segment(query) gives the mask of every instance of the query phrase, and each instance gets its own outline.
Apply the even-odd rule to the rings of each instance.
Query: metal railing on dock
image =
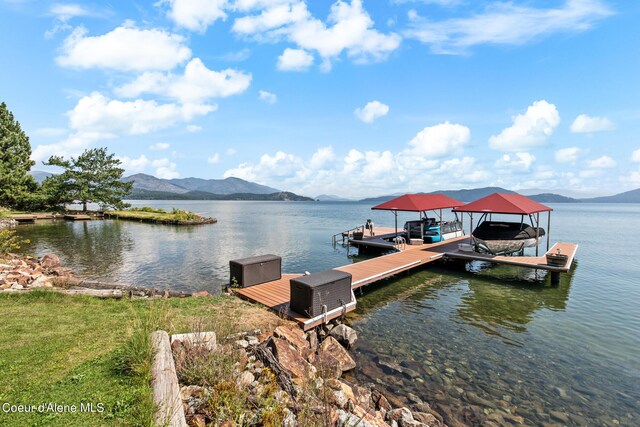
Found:
[[[332,236],[332,243],[334,247],[336,246],[339,238],[341,238],[341,244],[346,245],[349,239],[355,238],[355,233],[361,233],[361,236],[363,236],[365,227],[361,225],[348,230],[344,231],[340,233],[337,233]]]

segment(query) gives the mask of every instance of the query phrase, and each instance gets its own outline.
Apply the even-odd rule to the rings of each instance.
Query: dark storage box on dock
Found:
[[[340,307],[351,302],[351,287],[352,277],[350,273],[344,272],[337,270],[327,270],[321,272],[303,276],[290,280],[290,309],[295,312],[309,316],[311,318]],[[325,305],[326,309],[322,310]]]
[[[281,257],[274,255],[262,255],[248,258],[233,260],[229,261],[230,273],[230,283],[232,286],[247,287],[271,281],[277,280],[281,278]]]

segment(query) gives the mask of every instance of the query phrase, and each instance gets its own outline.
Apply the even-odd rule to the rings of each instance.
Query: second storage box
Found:
[[[232,260],[229,262],[230,272],[230,283],[232,286],[245,287],[280,279],[281,277],[281,257],[274,255],[263,255],[254,257]]]
[[[351,302],[351,286],[352,278],[351,274],[337,270],[327,270],[321,272],[303,276],[290,280],[290,309],[300,314],[306,315],[310,317],[315,317],[329,311],[340,307]]]

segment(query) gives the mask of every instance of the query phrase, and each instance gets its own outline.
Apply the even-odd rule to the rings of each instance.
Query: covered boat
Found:
[[[553,211],[550,207],[543,205],[520,194],[509,194],[495,193],[461,207],[453,208],[457,212],[478,213],[482,214],[477,226],[472,232],[472,242],[478,250],[498,255],[520,253],[527,247],[535,247],[537,255],[539,238],[546,234],[544,229],[539,226],[539,213]],[[493,220],[493,214],[521,215],[519,222]],[[530,224],[525,223],[524,218],[529,217]]]
[[[406,222],[404,228],[404,235],[408,242],[417,241],[420,243],[434,243],[464,235],[462,223],[457,218],[453,221],[444,221],[442,213],[443,209],[450,209],[465,204],[450,197],[440,194],[406,194],[376,206],[371,209],[376,210],[388,210],[393,211],[396,218],[396,235],[398,235],[397,226],[397,211],[418,212],[420,220]],[[430,218],[426,215],[431,210],[437,218]]]
[[[506,254],[520,252],[525,248],[536,246],[538,238],[545,235],[545,229],[538,227],[534,227],[523,222],[492,221],[486,220],[481,222],[472,233],[476,243],[481,249],[494,254]]]

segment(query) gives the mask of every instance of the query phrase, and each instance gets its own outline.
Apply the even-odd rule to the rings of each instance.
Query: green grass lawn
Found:
[[[197,214],[183,210],[175,209],[168,211],[161,209],[144,207],[142,208],[136,208],[125,210],[107,211],[108,214],[121,219],[144,220],[162,222],[181,222],[192,221],[196,222],[205,219]]]
[[[45,291],[35,291],[25,294],[0,295],[1,316],[0,323],[0,404],[23,405],[57,404],[78,406],[76,413],[6,413],[0,405],[0,426],[54,426],[151,425],[153,407],[149,385],[151,357],[149,352],[148,333],[160,327],[172,333],[199,330],[216,330],[217,321],[237,328],[264,327],[265,322],[276,322],[277,318],[258,308],[230,297],[143,300],[101,300],[88,297],[72,297]],[[104,405],[104,412],[80,412],[80,404]]]

